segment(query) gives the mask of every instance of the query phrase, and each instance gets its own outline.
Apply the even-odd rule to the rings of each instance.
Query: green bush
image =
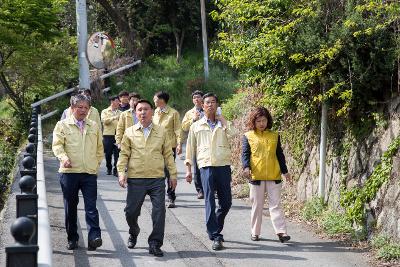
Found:
[[[16,152],[17,149],[8,143],[3,140],[0,140],[0,211],[2,210],[4,202],[5,195],[11,182],[10,178],[10,174],[14,165]]]
[[[232,120],[238,117],[246,115],[245,114],[245,109],[242,108],[247,105],[246,104],[248,94],[247,93],[242,91],[235,94],[228,100],[224,103],[222,107],[223,111],[223,114],[227,120]]]
[[[308,221],[311,220],[317,220],[318,216],[319,218],[326,208],[326,206],[321,198],[317,197],[315,197],[313,198],[305,204],[301,212],[301,216],[304,217],[302,218]]]

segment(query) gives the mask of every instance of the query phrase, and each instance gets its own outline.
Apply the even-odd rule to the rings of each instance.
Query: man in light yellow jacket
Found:
[[[202,91],[197,90],[192,93],[192,100],[194,107],[185,113],[184,117],[182,121],[182,131],[188,132],[192,124],[200,119],[204,116],[204,112],[202,107],[203,103],[203,99],[202,98],[204,94]],[[204,191],[202,187],[201,180],[200,171],[197,165],[197,162],[195,158],[193,158],[193,177],[195,187],[198,194],[197,197],[199,199],[204,199]]]
[[[87,117],[91,120],[97,123],[101,129],[101,124],[100,115],[98,111],[95,107],[91,106],[88,112]],[[72,114],[72,112],[71,107],[67,107],[69,108],[65,109],[61,117],[61,120],[65,119],[71,116]],[[78,90],[78,94],[82,94],[86,96],[91,100],[91,90],[89,89]]]
[[[79,236],[77,230],[77,207],[79,200],[78,193],[80,189],[84,199],[87,226],[88,230],[88,250],[93,250],[102,245],[101,232],[99,225],[99,218],[98,211],[96,207],[97,191],[97,173],[103,157],[103,148],[101,131],[98,124],[86,117],[90,108],[90,99],[84,95],[77,95],[72,97],[71,102],[71,109],[72,115],[64,120],[57,122],[53,134],[52,150],[60,162],[60,182],[63,193],[65,213],[65,220],[68,242],[67,249],[72,250],[77,248]]]
[[[156,108],[153,118],[153,124],[163,127],[166,131],[169,138],[171,142],[174,160],[176,158],[176,154],[181,154],[181,125],[179,112],[167,105],[169,100],[169,94],[164,91],[160,91],[154,94],[153,100],[155,104]],[[175,203],[176,197],[175,190],[168,186],[167,192],[168,196],[168,208],[175,208]],[[165,171],[165,176],[169,182],[170,176],[167,169]]]
[[[233,133],[230,124],[224,119],[222,115],[217,114],[217,108],[218,100],[216,94],[208,93],[203,96],[203,103],[204,117],[196,122],[190,127],[186,148],[186,158],[185,163],[187,168],[186,175],[187,182],[191,183],[192,179],[192,172],[191,167],[193,163],[192,159],[195,157],[200,170],[201,180],[204,191],[206,215],[206,227],[210,240],[213,240],[212,250],[221,250],[223,247],[222,242],[224,241],[221,232],[223,230],[225,218],[232,204],[231,187],[231,171],[230,167],[231,161],[231,155],[230,140]],[[216,210],[214,191],[217,190],[219,206]]]
[[[135,114],[135,110],[134,108],[136,104],[139,100],[141,96],[137,93],[130,93],[129,96],[129,103],[130,107],[129,109],[122,112],[120,116],[117,124],[116,135],[115,137],[118,148],[120,148],[121,141],[126,129],[132,126],[138,122],[138,120]]]
[[[171,144],[166,132],[163,128],[152,123],[153,108],[151,103],[146,100],[139,100],[136,106],[136,112],[139,122],[126,130],[121,143],[121,150],[117,166],[119,175],[119,183],[121,187],[127,187],[127,201],[125,209],[125,214],[129,229],[128,248],[132,249],[135,247],[140,229],[138,223],[138,219],[145,196],[149,194],[152,204],[152,215],[153,229],[148,239],[149,249],[149,253],[159,257],[164,256],[160,248],[163,244],[165,225],[165,187],[164,168],[168,169],[171,178],[169,182],[171,188],[175,189],[177,182],[177,170],[173,158]],[[127,174],[124,173],[127,167]]]
[[[112,171],[114,176],[118,177],[116,166],[118,160],[119,150],[116,144],[115,135],[118,122],[121,113],[122,113],[119,109],[119,96],[109,96],[110,106],[102,111],[101,116],[101,120],[103,124],[103,140],[104,150],[106,162],[107,171],[107,175],[111,175]],[[114,156],[114,170],[112,163],[112,156]]]

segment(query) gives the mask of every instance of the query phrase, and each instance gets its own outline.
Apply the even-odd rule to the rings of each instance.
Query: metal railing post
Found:
[[[34,193],[36,185],[35,179],[31,176],[26,175],[20,178],[19,184],[22,193],[16,195],[16,218],[22,217],[26,217],[30,219],[34,222],[34,228],[35,230],[33,234],[31,239],[31,243],[36,245],[38,237],[37,238],[38,212],[38,195]]]
[[[6,267],[22,267],[20,266],[29,267],[37,267],[38,247],[39,246],[30,244],[30,241],[35,231],[35,226],[31,219],[24,217],[20,217],[13,222],[11,226],[11,233],[15,240],[16,241],[14,245],[8,246],[5,248],[6,256]]]

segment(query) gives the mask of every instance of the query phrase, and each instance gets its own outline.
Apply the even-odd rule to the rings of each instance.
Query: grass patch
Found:
[[[321,198],[318,197],[314,197],[309,201],[305,204],[301,212],[301,216],[304,220],[309,221],[316,221],[322,214],[325,210],[326,206]]]
[[[6,100],[1,100],[0,103],[0,119],[3,118],[8,118],[12,117],[12,111],[11,107]]]
[[[301,211],[301,216],[304,220],[313,222],[317,224],[317,226],[327,234],[331,236],[334,235],[338,235],[351,234],[352,237],[356,237],[355,229],[354,231],[351,221],[343,214],[337,211],[328,208],[328,206],[324,203],[322,199],[318,197],[315,197],[306,203]]]
[[[169,104],[178,110],[183,111],[192,107],[191,93],[195,90],[201,90],[205,92],[211,91],[217,94],[221,101],[231,96],[239,86],[238,80],[233,70],[215,61],[211,61],[209,66],[210,72],[208,83],[204,83],[203,60],[202,52],[192,51],[185,54],[180,64],[176,63],[175,55],[161,56],[153,56],[146,59],[136,70],[125,77],[124,82],[118,89],[119,91],[124,90],[138,92],[144,98],[152,101],[154,93],[160,90],[166,90],[170,95],[170,99]]]
[[[374,237],[373,237],[370,242],[371,246],[376,250],[376,257],[383,260],[388,261],[399,260],[400,258],[400,244],[393,241],[386,235],[379,235]]]
[[[329,210],[324,211],[320,220],[320,223],[323,229],[328,235],[349,234],[353,234],[354,232],[351,221],[347,219],[344,215],[338,212],[331,210],[327,209]]]

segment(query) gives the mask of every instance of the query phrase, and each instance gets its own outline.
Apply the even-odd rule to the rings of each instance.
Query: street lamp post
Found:
[[[207,38],[206,19],[205,0],[200,0],[201,10],[201,14],[202,34],[203,49],[204,67],[204,71],[205,81],[207,81],[209,76],[208,59],[208,55]]]
[[[87,17],[86,4],[86,0],[76,0],[76,14],[77,26],[78,48],[79,74],[79,89],[90,89],[89,66],[86,56],[87,34]]]

